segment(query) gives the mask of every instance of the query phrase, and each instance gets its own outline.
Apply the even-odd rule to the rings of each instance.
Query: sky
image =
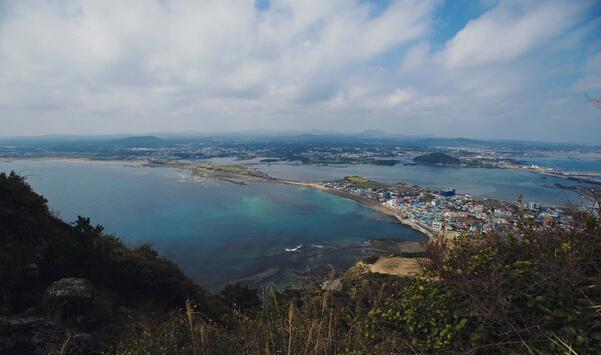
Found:
[[[587,101],[586,96],[601,97],[601,1],[459,0],[142,0],[0,0],[0,136],[63,134],[139,134],[153,132],[278,132],[319,130],[351,133],[374,129],[393,134],[589,143],[601,144],[601,110]]]

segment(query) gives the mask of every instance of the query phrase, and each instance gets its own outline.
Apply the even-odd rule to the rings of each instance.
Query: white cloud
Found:
[[[475,20],[470,21],[453,39],[448,42],[442,54],[446,65],[450,67],[464,67],[508,61],[520,57],[532,49],[542,45],[547,41],[563,31],[577,21],[583,10],[580,2],[552,1],[536,3],[528,2],[505,1]]]
[[[162,2],[137,0],[125,2],[99,1],[71,1],[66,7],[60,2],[46,3],[42,6],[27,1],[14,3],[0,33],[0,64],[9,74],[4,77],[14,85],[55,84],[65,90],[82,85],[88,88],[98,86],[142,86],[134,89],[143,91],[156,85],[176,85],[181,91],[205,96],[252,95],[258,96],[275,91],[281,94],[285,91],[293,97],[303,94],[303,90],[314,87],[328,75],[335,81],[337,72],[372,58],[420,35],[428,24],[428,14],[432,7],[429,1],[395,1],[379,16],[371,17],[369,5],[344,1],[272,1],[270,8],[264,11],[257,10],[251,1],[209,0],[200,2],[187,0]]]
[[[552,98],[565,98],[559,106],[574,116],[576,111],[589,118],[593,113],[580,108],[584,90],[598,90],[598,58],[593,55],[601,50],[601,41],[594,37],[601,17],[588,14],[592,1],[500,1],[481,16],[470,20],[457,34],[443,34],[449,41],[438,43],[440,0],[392,0],[388,6],[360,0],[271,0],[267,8],[258,10],[250,0],[71,0],[43,2],[24,0],[3,3],[0,19],[0,135],[56,133],[93,133],[202,130],[289,129],[369,129],[371,124],[406,133],[497,136],[506,122],[523,118],[538,128],[546,113],[543,109]],[[573,116],[564,125],[573,131],[572,136],[591,134],[591,129],[576,130]],[[549,136],[566,133],[560,124],[547,128]],[[545,86],[556,79],[566,83],[561,87]],[[504,133],[512,136],[515,124]]]
[[[411,100],[414,96],[410,90],[404,89],[395,89],[392,93],[384,97],[381,103],[386,106],[397,106],[407,102]]]
[[[404,58],[400,68],[404,72],[410,72],[424,67],[430,64],[430,54],[431,56],[429,43],[421,43],[408,50],[408,51]]]

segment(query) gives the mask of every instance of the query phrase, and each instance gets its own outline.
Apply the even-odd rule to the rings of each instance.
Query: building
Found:
[[[440,191],[440,195],[446,197],[450,197],[455,196],[456,192],[455,190],[456,189],[446,188]]]
[[[540,210],[541,206],[540,203],[534,201],[530,201],[529,203],[528,201],[527,208],[531,211],[536,211]]]

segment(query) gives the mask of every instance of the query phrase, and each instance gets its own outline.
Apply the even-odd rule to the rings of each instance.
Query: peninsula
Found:
[[[249,166],[239,165],[223,165],[201,162],[196,163],[171,160],[159,161],[153,160],[142,164],[147,167],[170,167],[188,170],[201,177],[225,181],[237,184],[256,183],[277,183],[319,190],[355,201],[385,215],[394,217],[398,222],[418,231],[430,238],[436,235],[441,235],[447,238],[454,238],[463,233],[486,232],[506,232],[512,229],[519,219],[526,216],[540,225],[552,223],[559,225],[566,225],[570,222],[565,216],[566,209],[562,207],[542,206],[534,201],[525,204],[520,201],[513,202],[479,198],[473,196],[457,194],[452,189],[437,191],[423,187],[401,183],[389,184],[371,180],[358,176],[348,176],[341,180],[327,181],[303,181],[275,178]]]

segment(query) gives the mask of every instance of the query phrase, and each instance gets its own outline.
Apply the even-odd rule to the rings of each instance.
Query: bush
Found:
[[[431,353],[444,352],[477,353],[597,353],[601,346],[601,319],[598,309],[601,303],[600,286],[601,227],[598,219],[588,216],[577,216],[573,226],[567,231],[552,226],[541,230],[525,223],[511,234],[497,235],[461,236],[451,245],[446,241],[432,241],[426,252],[431,259],[422,278],[405,279],[392,276],[350,271],[343,278],[343,291],[334,292],[308,288],[268,297],[260,308],[251,311],[235,310],[228,325],[211,323],[197,317],[189,337],[176,347],[162,346],[150,349],[155,350],[197,346],[200,353],[320,353]],[[171,321],[154,323],[144,334],[170,334]],[[138,341],[142,335],[125,338],[126,348],[133,349],[131,341]],[[166,339],[182,339],[183,330],[175,330]],[[179,324],[186,324],[186,312],[181,312],[171,317],[180,317]],[[141,348],[148,350],[148,343],[144,343]]]
[[[101,225],[92,226],[89,218],[79,217],[71,226],[49,214],[45,198],[33,192],[24,179],[14,173],[7,175],[0,172],[0,227],[2,242],[0,249],[0,298],[3,308],[15,311],[39,305],[43,290],[56,280],[67,277],[77,277],[89,279],[93,285],[114,294],[127,304],[134,304],[142,300],[152,302],[163,307],[173,307],[181,305],[187,299],[192,299],[199,304],[207,305],[207,294],[182,272],[174,263],[160,256],[147,244],[132,249],[124,245],[118,238],[105,234]]]
[[[572,350],[585,353],[601,348],[601,317],[596,309],[601,302],[601,229],[599,220],[590,215],[575,215],[575,222],[568,231],[553,226],[540,230],[526,222],[510,234],[483,235],[477,238],[465,235],[456,240],[451,248],[447,247],[448,256],[443,258],[443,253],[432,252],[433,260],[430,273],[455,294],[456,304],[464,304],[467,309],[469,322],[477,325],[476,334],[470,337],[471,345],[505,351],[509,349],[538,351],[543,353]]]

